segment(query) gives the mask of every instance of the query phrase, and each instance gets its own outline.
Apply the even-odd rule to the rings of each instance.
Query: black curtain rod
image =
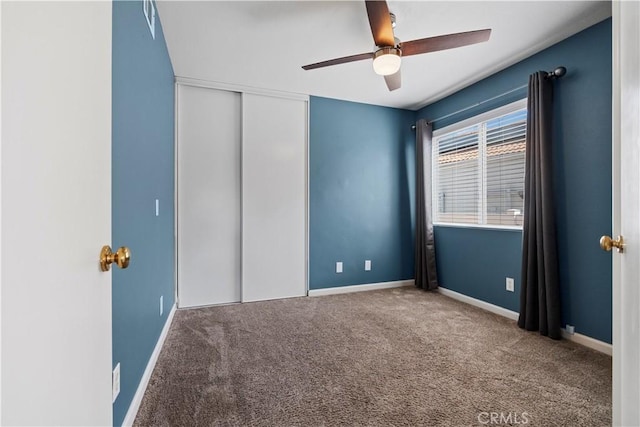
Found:
[[[479,102],[456,111],[429,121],[427,123],[433,123],[447,118],[458,114],[481,105],[512,93],[527,87],[529,85],[527,84],[515,88],[490,98]],[[559,78],[565,75],[567,70],[565,66],[561,66],[556,68],[552,71],[548,72],[546,77],[550,79],[554,79]],[[412,124],[411,129],[415,131],[416,126]]]

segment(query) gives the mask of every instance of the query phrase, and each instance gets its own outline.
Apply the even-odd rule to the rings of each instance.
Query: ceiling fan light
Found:
[[[394,74],[400,69],[401,61],[401,52],[398,48],[390,47],[384,47],[374,53],[373,68],[375,73],[379,75],[386,76]]]

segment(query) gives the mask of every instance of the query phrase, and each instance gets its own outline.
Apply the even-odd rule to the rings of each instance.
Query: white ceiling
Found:
[[[470,1],[391,1],[388,9],[396,14],[398,22],[394,35],[404,41],[450,33],[492,28],[492,35],[488,42],[456,49],[402,58],[402,88],[393,92],[388,91],[382,77],[374,74],[370,60],[307,71],[300,69],[303,65],[333,58],[372,51],[374,46],[363,1],[158,1],[158,9],[176,76],[244,86],[321,96],[387,106],[416,109],[433,102],[535,53],[610,16],[610,2],[584,1],[514,1],[508,2]]]

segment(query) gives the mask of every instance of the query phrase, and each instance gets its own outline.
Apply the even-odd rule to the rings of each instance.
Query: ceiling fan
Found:
[[[401,42],[394,37],[395,17],[389,10],[386,1],[369,0],[365,1],[369,23],[376,47],[375,52],[358,54],[324,61],[303,66],[303,70],[309,70],[373,58],[373,68],[376,73],[383,76],[390,92],[401,87],[401,75],[400,71],[401,57],[426,53],[455,48],[487,41],[491,33],[491,29],[486,29],[445,35],[414,40],[406,42]]]

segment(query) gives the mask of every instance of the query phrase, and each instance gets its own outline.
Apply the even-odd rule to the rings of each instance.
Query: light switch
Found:
[[[155,199],[155,216],[159,216],[159,199]]]
[[[365,260],[365,271],[371,271],[371,260]]]
[[[336,262],[336,273],[342,273],[343,271],[343,263],[341,262]]]

